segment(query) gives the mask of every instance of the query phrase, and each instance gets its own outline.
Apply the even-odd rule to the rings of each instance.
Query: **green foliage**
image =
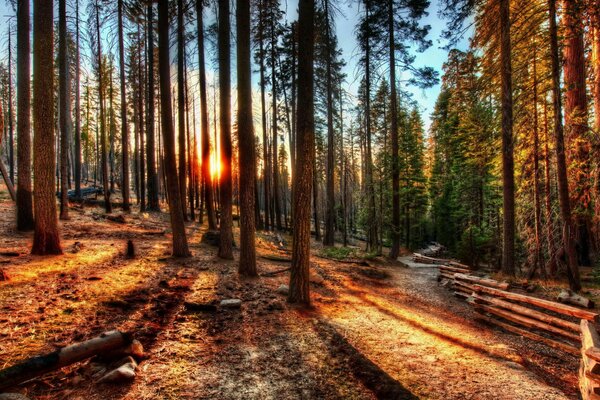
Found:
[[[338,260],[341,260],[355,255],[356,249],[351,248],[347,247],[324,247],[320,252],[321,256]]]

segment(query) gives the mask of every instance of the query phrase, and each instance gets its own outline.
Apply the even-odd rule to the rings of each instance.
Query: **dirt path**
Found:
[[[70,367],[18,388],[35,399],[347,399],[553,399],[576,398],[576,359],[475,323],[470,309],[437,285],[433,268],[404,268],[399,265],[376,264],[370,267],[334,262],[314,257],[313,270],[325,279],[322,284],[313,285],[314,310],[306,311],[290,307],[275,289],[287,280],[286,273],[252,280],[239,280],[234,263],[216,259],[216,249],[199,243],[202,230],[192,223],[188,227],[194,258],[176,261],[168,257],[169,235],[166,215],[130,215],[124,225],[103,220],[100,209],[84,209],[71,213],[73,220],[63,223],[65,256],[44,258],[26,254],[32,237],[16,233],[11,228],[14,212],[9,201],[0,203],[0,251],[12,250],[22,255],[0,259],[0,264],[12,277],[10,282],[0,284],[0,368],[18,360],[113,328],[133,331],[146,347],[149,357],[140,366],[140,374],[130,386],[102,386],[87,377],[85,364]],[[242,298],[242,309],[209,313],[186,312],[184,302],[215,302],[225,298]],[[268,236],[260,235],[257,247],[260,255],[277,253]],[[135,241],[139,256],[130,261],[122,255],[126,238]],[[261,273],[286,268],[289,263],[258,260]]]

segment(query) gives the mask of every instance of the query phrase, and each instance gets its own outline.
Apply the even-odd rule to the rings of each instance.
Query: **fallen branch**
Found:
[[[261,258],[268,260],[280,262],[290,262],[292,261],[291,258],[287,257],[283,257],[276,255],[272,255],[266,254],[268,255],[261,255]]]
[[[292,268],[287,268],[274,271],[268,272],[261,274],[261,276],[265,277],[269,277],[274,276],[288,271]]]
[[[67,346],[49,354],[33,357],[0,371],[0,391],[4,390],[44,374],[86,359],[96,355],[120,348],[132,341],[129,334],[116,331],[110,331],[104,333],[97,337],[84,342]]]

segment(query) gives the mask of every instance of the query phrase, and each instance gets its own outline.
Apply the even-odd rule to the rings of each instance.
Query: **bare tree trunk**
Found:
[[[35,224],[32,254],[40,255],[53,254],[62,254],[56,211],[56,204],[54,188],[55,182],[54,111],[54,106],[53,35],[53,3],[46,0],[34,0],[33,7],[33,35],[34,39],[33,88],[33,116],[34,138],[33,142],[34,190],[36,195],[35,208]]]
[[[500,17],[501,59],[502,105],[502,161],[503,169],[502,173],[503,179],[503,235],[502,268],[503,273],[514,276],[515,270],[514,248],[515,232],[514,178],[513,137],[513,109],[512,86],[511,48],[510,31],[510,0],[500,0]]]
[[[204,43],[203,11],[202,0],[196,0],[197,12],[197,23],[199,70],[201,121],[201,147],[202,169],[202,180],[204,183],[204,194],[207,213],[208,224],[209,230],[215,230],[217,227],[215,215],[213,195],[212,186],[213,188],[212,178],[210,172],[210,137],[208,115],[208,108],[206,82]]]
[[[240,185],[240,258],[238,271],[241,275],[250,276],[257,276],[255,242],[255,173],[256,167],[254,133],[253,127],[250,46],[250,3],[245,0],[237,0],[236,18],[237,26],[237,59],[238,99],[238,133]]]
[[[277,86],[276,61],[277,32],[275,30],[275,23],[274,18],[271,18],[271,67],[272,89],[272,119],[273,155],[272,160],[273,164],[273,193],[274,203],[275,223],[278,230],[282,230],[281,211],[280,199],[279,178],[278,151],[278,112],[277,99],[278,95]]]
[[[231,96],[230,59],[230,22],[229,18],[230,10],[229,0],[219,0],[219,10],[218,15],[219,21],[218,32],[219,74],[220,102],[219,106],[220,116],[220,146],[221,158],[220,195],[221,214],[220,223],[220,232],[219,257],[226,259],[233,259],[232,206],[232,167],[231,120],[230,110]]]
[[[396,260],[400,253],[400,244],[401,240],[400,231],[400,181],[399,158],[398,125],[398,108],[396,82],[395,45],[394,24],[394,0],[388,0],[388,22],[390,78],[391,95],[390,99],[391,115],[391,147],[392,155],[391,159],[392,165],[392,222],[391,226],[392,246],[389,253],[389,259]]]
[[[589,234],[591,208],[589,198],[591,194],[591,187],[590,142],[587,137],[588,123],[587,103],[585,73],[585,52],[583,36],[583,10],[584,2],[580,0],[564,0],[564,14],[563,18],[565,30],[564,44],[563,48],[564,60],[563,68],[566,91],[565,98],[565,128],[568,141],[567,157],[570,165],[574,165],[575,173],[570,182],[571,204],[574,212],[575,236],[579,263],[583,265],[590,265],[589,251],[590,253]]]
[[[332,74],[333,50],[331,47],[331,34],[329,6],[329,0],[324,0],[325,21],[326,59],[326,67],[327,115],[327,142],[326,185],[326,206],[325,229],[323,244],[326,246],[334,246],[335,226],[334,228],[335,220],[335,157],[333,115],[333,79]]]
[[[534,41],[533,46],[533,107],[534,127],[533,131],[534,135],[533,151],[534,165],[534,194],[535,240],[535,247],[534,262],[531,270],[529,274],[531,279],[538,268],[543,277],[545,275],[545,271],[540,265],[542,257],[541,250],[541,210],[540,187],[539,149],[539,129],[538,106],[538,85],[536,44]]]
[[[155,126],[155,109],[154,56],[154,39],[153,16],[153,3],[149,1],[147,11],[148,30],[147,37],[147,80],[148,84],[147,93],[147,102],[146,106],[147,110],[146,145],[147,181],[148,202],[147,207],[148,211],[160,211],[159,196],[159,182],[156,165]]]
[[[17,212],[17,230],[22,231],[31,231],[34,227],[33,206],[31,172],[31,127],[30,123],[31,109],[30,48],[30,0],[19,0],[17,4],[17,104],[17,133],[18,137],[17,150],[17,158],[18,168],[16,202]]]
[[[264,61],[265,57],[264,44],[264,8],[265,8],[263,0],[259,0],[260,13],[259,20],[259,68],[260,76],[261,98],[262,133],[263,139],[263,175],[264,207],[264,229],[269,230],[273,225],[269,223],[270,213],[270,170],[268,150],[269,146],[268,142],[267,131],[266,103],[265,96],[265,86],[266,86]]]
[[[168,0],[160,0],[158,12],[159,52],[159,67],[161,112],[161,128],[163,140],[167,186],[171,224],[173,233],[173,257],[190,257],[184,224],[182,202],[178,185],[177,166],[175,154],[175,146],[172,105],[171,100],[171,90],[169,48],[169,31]]]
[[[288,300],[291,303],[310,304],[309,270],[310,264],[310,223],[311,201],[314,149],[314,91],[313,87],[314,77],[314,68],[313,64],[314,56],[314,16],[315,4],[314,0],[299,0],[299,20],[298,24],[299,38],[298,93],[297,128],[297,161],[294,179],[294,187],[293,210],[294,220],[292,248],[292,260]]]
[[[177,105],[178,111],[178,164],[179,182],[180,196],[182,200],[182,206],[184,221],[188,221],[186,202],[185,202],[187,190],[186,189],[186,160],[185,119],[184,76],[185,72],[184,53],[184,19],[183,0],[177,0],[177,32],[178,54],[178,72],[177,79],[178,93],[177,97],[178,101]]]
[[[130,213],[130,182],[129,159],[129,140],[127,114],[126,88],[125,73],[124,47],[123,22],[123,0],[118,0],[118,19],[119,53],[120,94],[121,108],[121,116],[122,170],[122,183],[121,188],[123,200],[123,210]]]
[[[75,186],[75,197],[79,199],[81,198],[81,177],[82,161],[81,138],[81,128],[80,95],[80,42],[79,19],[79,0],[75,0],[76,4],[75,12],[76,24],[75,32],[76,38],[76,50],[75,58],[76,56],[75,85],[75,110],[77,110],[75,114],[75,155],[74,166],[75,170],[74,174]]]
[[[545,151],[544,155],[545,169],[545,198],[547,238],[549,259],[546,268],[548,275],[555,276],[557,271],[556,246],[554,242],[553,233],[554,228],[552,210],[551,183],[550,161],[549,140],[549,133],[547,109],[547,104],[545,96],[544,98],[544,131]]]
[[[100,22],[100,9],[98,0],[96,0],[96,27],[97,45],[98,83],[100,117],[100,140],[102,181],[106,214],[112,212],[112,205],[110,201],[109,179],[108,170],[107,148],[106,127],[105,113],[104,94],[103,67]]]
[[[549,0],[549,20],[551,47],[553,104],[554,110],[554,121],[555,143],[557,158],[557,168],[559,200],[563,225],[563,243],[568,265],[567,273],[571,290],[577,291],[581,289],[578,264],[575,243],[574,230],[570,205],[567,169],[562,118],[562,107],[560,81],[560,66],[558,44],[558,38],[556,22],[556,0]]]
[[[70,86],[69,55],[67,45],[66,0],[59,0],[59,54],[58,58],[59,64],[59,104],[60,133],[60,190],[61,194],[60,199],[60,220],[69,220],[68,203],[68,160],[70,128],[71,123],[70,118]]]
[[[365,165],[366,193],[368,200],[368,224],[367,247],[367,251],[375,251],[377,247],[377,234],[375,202],[375,193],[373,179],[373,166],[371,146],[371,138],[372,134],[371,123],[371,98],[371,52],[368,34],[366,38],[365,55],[365,83],[366,87],[365,96],[366,142],[366,160]],[[366,20],[370,19],[370,1],[366,0],[365,5]]]

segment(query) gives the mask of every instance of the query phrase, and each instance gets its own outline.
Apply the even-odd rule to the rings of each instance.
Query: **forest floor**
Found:
[[[133,383],[124,385],[99,384],[87,375],[85,361],[34,380],[14,389],[34,399],[367,399],[577,399],[577,358],[530,341],[498,331],[474,320],[472,309],[437,284],[435,267],[408,268],[379,259],[370,260],[368,265],[346,264],[319,257],[321,247],[315,243],[312,268],[320,283],[312,283],[313,309],[303,310],[289,305],[276,289],[288,280],[287,272],[253,279],[239,279],[236,262],[217,259],[216,248],[199,242],[206,227],[190,222],[187,227],[193,257],[175,260],[169,256],[170,242],[168,214],[131,213],[125,216],[125,224],[107,220],[100,207],[72,207],[69,221],[61,222],[64,256],[42,257],[29,255],[32,236],[14,230],[14,204],[0,192],[0,267],[7,272],[11,280],[0,283],[0,369],[20,360],[115,329],[130,331],[144,344],[147,354]],[[280,249],[278,235],[258,233],[259,273],[278,271],[291,265],[287,261],[270,261],[262,256],[287,258],[290,254]],[[185,302],[204,303],[233,297],[243,300],[242,308],[205,313],[186,310]],[[137,254],[133,260],[124,256],[127,239],[134,241]]]

